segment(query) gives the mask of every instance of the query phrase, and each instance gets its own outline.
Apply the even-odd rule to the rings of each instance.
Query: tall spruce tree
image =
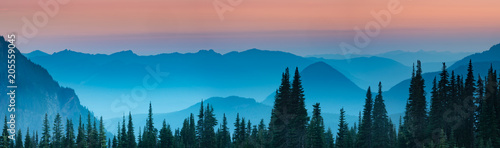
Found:
[[[71,148],[75,147],[75,137],[73,124],[72,120],[68,119],[67,118],[66,127],[66,131],[64,146],[66,148]]]
[[[31,144],[32,141],[30,136],[29,127],[27,129],[25,138],[24,143],[25,148],[32,148],[32,142]]]
[[[128,138],[127,132],[125,118],[125,116],[123,116],[122,119],[122,126],[120,130],[121,130],[120,134],[119,147],[123,148],[127,148],[129,147],[128,142],[129,144],[128,140],[129,136]]]
[[[134,126],[133,124],[131,112],[129,112],[128,122],[127,129],[127,142],[128,142],[127,146],[130,148],[136,148],[137,146],[137,145],[134,132]]]
[[[234,127],[233,138],[234,145],[236,145],[236,146],[240,144],[241,143],[240,138],[240,122],[239,113],[237,113],[237,115],[236,119],[234,123]]]
[[[48,116],[49,115],[45,114],[45,117],[43,121],[43,129],[42,129],[43,131],[41,140],[40,145],[41,148],[49,148],[50,146],[50,127],[49,123]]]
[[[85,131],[84,125],[82,122],[81,114],[79,118],[79,123],[77,137],[76,141],[77,147],[78,148],[82,148],[86,147],[86,136],[84,131]]]
[[[159,142],[158,147],[161,148],[170,148],[174,146],[174,138],[171,130],[170,125],[167,125],[165,120],[164,119],[162,126],[161,130],[160,128],[159,139],[160,139]]]
[[[196,129],[196,139],[198,140],[196,140],[198,144],[198,147],[202,147],[202,142],[201,142],[203,138],[204,124],[204,116],[205,118],[204,114],[203,99],[200,104],[200,110],[198,115],[198,119]]]
[[[327,133],[326,131],[325,136],[324,147],[327,148],[333,148],[335,147],[334,142],[333,134],[331,128],[328,128]]]
[[[407,105],[407,109],[404,123],[405,123],[404,127],[407,133],[406,136],[407,140],[407,144],[410,146],[419,148],[423,147],[426,137],[425,133],[426,125],[427,114],[426,109],[426,101],[424,87],[424,80],[422,77],[422,73],[421,62],[417,60],[417,67],[416,65],[417,70],[412,75],[409,92],[409,97]]]
[[[22,133],[20,129],[19,129],[16,134],[15,147],[16,148],[23,148]]]
[[[306,138],[307,132],[306,128],[309,120],[307,111],[305,107],[305,102],[304,91],[302,86],[301,77],[299,73],[298,67],[296,67],[293,80],[291,87],[291,107],[293,110],[292,116],[293,118],[292,124],[291,126],[290,124],[292,133],[291,134],[292,137],[291,141],[291,145],[295,147],[304,147],[305,145]]]
[[[339,126],[336,138],[336,144],[335,142],[336,148],[350,148],[351,146],[348,141],[347,137],[349,133],[348,124],[346,121],[345,117],[345,113],[344,108],[341,108],[340,112],[339,123],[338,127]]]
[[[10,139],[8,137],[9,135],[8,130],[7,119],[7,115],[5,115],[4,118],[3,128],[2,133],[2,137],[0,139],[0,147],[3,148],[7,148],[10,142]]]
[[[468,71],[467,76],[465,80],[463,94],[462,93],[465,115],[463,119],[463,124],[460,129],[463,133],[460,133],[458,138],[457,141],[459,146],[468,147],[473,147],[475,142],[475,138],[474,137],[475,133],[475,129],[474,125],[475,117],[474,118],[476,108],[477,108],[475,104],[474,103],[475,98],[474,97],[474,93],[476,90],[475,85],[475,81],[473,71],[472,61],[470,59],[469,63],[467,71]]]
[[[63,129],[62,121],[61,117],[59,113],[57,113],[55,118],[54,119],[53,130],[52,143],[52,147],[56,147],[57,148],[62,147]]]
[[[214,127],[217,125],[217,120],[216,120],[213,107],[208,104],[204,114],[203,129],[202,133],[203,131],[201,142],[202,143],[201,145],[205,148],[215,148],[216,146],[216,139]]]
[[[365,103],[363,111],[362,123],[360,127],[359,128],[359,134],[357,138],[357,142],[356,147],[361,148],[370,148],[373,146],[372,143],[372,124],[373,126],[372,117],[372,111],[373,103],[371,91],[370,87],[369,86],[367,92],[366,96]]]
[[[222,148],[229,148],[231,143],[230,135],[228,126],[227,119],[225,114],[223,114],[223,120],[221,124],[221,134],[220,132],[221,136],[220,143],[219,147]]]
[[[291,147],[291,141],[286,137],[289,137],[289,124],[291,123],[290,118],[291,118],[289,112],[293,109],[289,108],[291,91],[290,92],[291,87],[289,77],[290,79],[289,71],[288,67],[282,75],[281,84],[276,92],[274,105],[272,111],[270,125],[269,125],[271,137],[272,147],[278,148],[287,147]]]
[[[391,128],[389,124],[390,124],[382,95],[382,86],[381,82],[379,82],[378,91],[373,107],[373,138],[373,148],[387,148],[389,147],[390,139],[389,137]]]
[[[143,147],[146,147],[151,148],[156,146],[157,142],[157,136],[158,130],[154,127],[153,114],[151,103],[150,104],[149,106],[148,117],[146,121],[146,125],[144,131],[143,138],[142,136]]]
[[[321,112],[320,103],[315,103],[317,104],[313,105],[313,112],[312,117],[310,121],[310,123],[308,127],[308,146],[306,147],[315,148],[321,148],[323,147],[325,143],[323,142],[325,141],[324,136],[325,131],[324,130],[324,126],[323,117],[321,116]]]
[[[438,143],[440,139],[439,137],[443,129],[444,123],[443,115],[444,113],[444,105],[441,97],[439,97],[438,92],[436,76],[433,81],[433,85],[431,93],[431,103],[429,115],[429,125],[428,132],[433,139],[433,143]]]
[[[106,138],[106,134],[105,130],[102,116],[101,115],[99,122],[99,126],[98,137],[99,147],[104,148],[108,147],[107,146]]]

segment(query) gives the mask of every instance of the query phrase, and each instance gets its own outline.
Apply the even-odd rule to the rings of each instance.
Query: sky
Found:
[[[37,0],[17,0],[15,1],[3,1],[0,7],[0,35],[15,33],[18,38],[18,47],[23,53],[38,50],[51,53],[67,49],[88,53],[101,53],[108,54],[124,50],[133,50],[136,54],[146,55],[176,52],[195,52],[202,49],[213,49],[218,52],[225,53],[232,51],[241,51],[253,48],[291,52],[298,55],[335,54],[347,53],[341,50],[342,43],[354,46],[357,54],[375,54],[394,50],[413,51],[423,50],[430,51],[474,52],[483,51],[500,42],[500,0],[482,0],[478,1],[462,0],[332,0]],[[365,30],[365,26],[372,26],[370,31],[378,33],[368,36],[369,42],[355,43],[360,35],[354,28]],[[389,11],[390,21],[382,25],[372,13],[381,14]],[[392,13],[388,10],[399,10]]]

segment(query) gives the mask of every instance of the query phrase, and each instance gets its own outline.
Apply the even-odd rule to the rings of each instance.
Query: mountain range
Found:
[[[280,84],[281,74],[286,67],[293,68],[297,67],[302,71],[306,67],[317,62],[325,62],[341,74],[332,75],[332,81],[346,77],[346,81],[354,80],[355,92],[360,92],[360,85],[364,90],[369,86],[376,86],[379,80],[385,84],[387,89],[404,79],[411,73],[410,68],[390,59],[374,57],[370,58],[354,58],[347,61],[315,58],[306,58],[283,52],[252,49],[242,52],[232,52],[224,54],[217,53],[212,50],[201,50],[196,53],[172,53],[147,56],[139,56],[130,51],[124,51],[108,55],[100,54],[88,54],[65,50],[48,55],[37,53],[32,55],[30,59],[46,68],[61,84],[74,88],[82,99],[82,104],[86,105],[92,110],[106,117],[119,117],[125,112],[145,113],[148,101],[164,104],[176,104],[172,107],[159,109],[160,112],[172,112],[186,108],[204,98],[209,98],[215,96],[230,96],[234,95],[253,98],[259,101],[265,100]],[[159,84],[150,90],[140,91],[145,93],[141,99],[127,98],[138,94],[135,88],[143,87],[143,81],[149,74],[148,70],[158,70],[169,74]],[[338,85],[342,87],[343,83],[331,83],[327,85]],[[320,68],[315,73],[323,73]],[[364,99],[361,94],[357,99]],[[392,73],[395,75],[388,75],[384,73]],[[101,103],[92,103],[98,100]],[[154,83],[151,79],[148,83]]]

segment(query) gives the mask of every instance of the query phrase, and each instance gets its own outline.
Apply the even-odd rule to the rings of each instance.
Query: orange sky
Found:
[[[49,51],[56,51],[63,50],[53,48],[74,48],[78,50],[91,50],[88,52],[107,52],[100,49],[86,47],[82,45],[72,44],[61,46],[46,45],[60,43],[62,38],[71,38],[77,40],[87,40],[107,36],[129,36],[149,34],[168,34],[159,37],[163,39],[170,38],[181,41],[199,43],[200,47],[169,44],[161,44],[151,48],[158,51],[160,47],[175,50],[188,50],[188,48],[205,48],[241,50],[254,47],[224,46],[218,46],[222,41],[218,40],[210,44],[199,41],[207,38],[222,35],[226,38],[231,39],[237,37],[247,41],[260,37],[266,32],[302,31],[308,33],[294,34],[314,41],[309,44],[323,44],[321,50],[309,52],[320,53],[334,53],[326,46],[332,46],[331,50],[337,48],[335,44],[331,45],[327,43],[316,43],[317,39],[328,38],[337,41],[351,42],[354,35],[353,28],[357,26],[363,28],[366,23],[375,20],[369,12],[387,9],[388,0],[242,0],[241,4],[230,7],[235,10],[224,13],[224,20],[220,20],[213,5],[214,0],[70,0],[69,4],[61,5],[59,13],[49,19],[48,25],[39,28],[38,34],[25,45],[19,46],[29,48],[24,50],[29,51],[39,49]],[[389,42],[393,38],[405,37],[415,39],[429,37],[444,38],[476,34],[485,38],[484,45],[477,48],[486,47],[499,42],[500,24],[500,0],[480,0],[476,1],[466,0],[400,0],[402,12],[393,16],[390,25],[382,30],[380,40]],[[22,17],[27,17],[30,21],[35,13],[44,10],[34,0],[18,0],[16,1],[4,1],[0,7],[0,34],[4,35],[11,32],[21,32]],[[297,49],[291,49],[289,51],[304,54],[308,53]],[[259,48],[275,48],[279,45],[265,45]],[[105,47],[111,47],[117,42],[111,42]],[[324,35],[323,31],[329,31],[334,33]],[[229,4],[227,0],[217,0],[223,3]],[[261,34],[249,34],[249,32],[261,32]],[[290,35],[276,35],[285,38]],[[387,43],[379,43],[374,40],[374,45]],[[462,37],[458,43],[467,39]],[[465,51],[478,49],[459,49]],[[43,2],[56,0],[39,0]],[[247,34],[245,39],[241,34]],[[258,45],[262,41],[255,41]],[[208,47],[200,45],[214,45]],[[46,43],[53,40],[55,43]],[[105,37],[98,40],[106,40]]]

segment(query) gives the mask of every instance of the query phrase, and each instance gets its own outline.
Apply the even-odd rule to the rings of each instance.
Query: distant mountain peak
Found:
[[[137,54],[136,54],[131,50],[126,50],[118,52],[117,52],[110,55],[111,56],[137,56]]]
[[[34,50],[36,51],[33,51],[29,53],[25,53],[24,55],[28,58],[30,58],[42,56],[47,56],[51,54],[49,54],[39,50]]]

